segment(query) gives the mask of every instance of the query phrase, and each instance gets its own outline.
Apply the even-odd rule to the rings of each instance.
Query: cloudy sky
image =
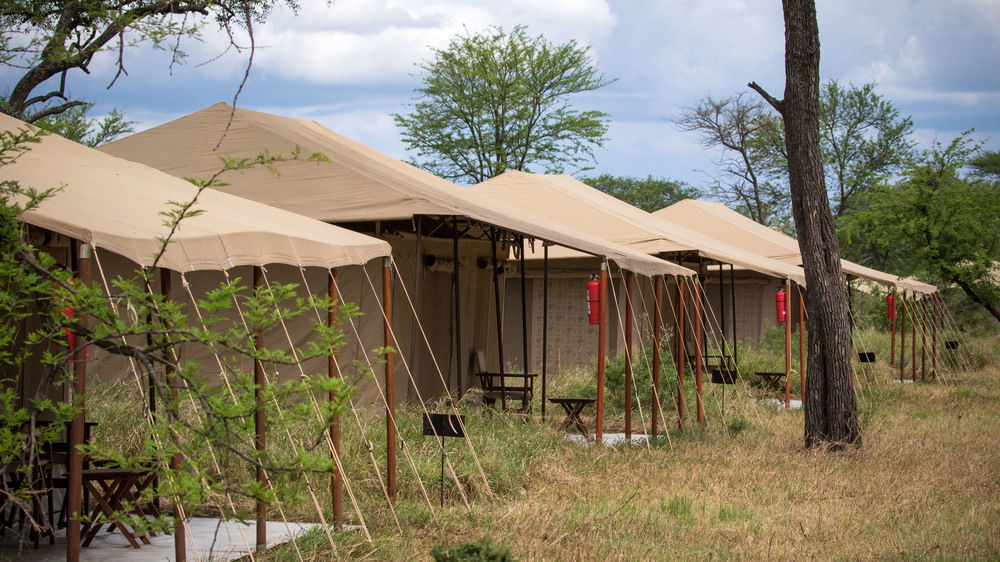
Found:
[[[718,97],[746,91],[745,83],[755,80],[779,98],[783,90],[783,27],[780,0],[492,0],[335,0],[329,7],[324,0],[302,0],[298,16],[280,8],[255,33],[258,49],[250,78],[239,99],[242,107],[313,119],[338,132],[402,159],[407,156],[389,114],[404,110],[419,82],[416,63],[430,57],[430,47],[444,47],[457,32],[521,24],[557,43],[573,39],[590,46],[599,69],[616,83],[575,99],[578,107],[599,109],[611,114],[610,140],[599,154],[595,171],[634,176],[656,175],[703,186],[715,172],[712,154],[701,147],[693,134],[679,131],[670,121],[707,94]],[[925,147],[936,139],[947,141],[971,127],[990,149],[1000,150],[1000,0],[820,0],[821,75],[848,83],[878,82],[878,90],[914,120],[917,142]],[[116,106],[143,129],[234,97],[247,55],[228,49],[223,34],[207,27],[202,42],[184,42],[188,64],[171,67],[167,54],[149,49],[131,52],[125,62],[129,75],[106,91],[114,65],[110,56],[95,63],[91,76],[71,76],[72,93],[97,102],[97,114]],[[10,74],[0,74],[9,89]]]

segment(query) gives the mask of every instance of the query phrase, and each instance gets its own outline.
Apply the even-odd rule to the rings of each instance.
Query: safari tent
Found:
[[[472,385],[473,358],[483,351],[491,371],[508,361],[501,354],[502,340],[498,322],[503,279],[510,248],[545,241],[609,259],[620,267],[641,275],[690,274],[688,270],[599,238],[494,201],[486,201],[445,180],[337,134],[312,121],[289,118],[219,104],[102,147],[105,152],[149,165],[178,177],[207,178],[220,169],[220,156],[251,158],[265,150],[271,153],[321,154],[328,162],[285,161],[278,166],[278,176],[261,169],[229,174],[220,190],[389,241],[394,259],[393,294],[395,344],[402,358],[395,374],[411,399],[437,396],[446,387],[461,393]],[[365,279],[355,290],[365,290]],[[413,384],[406,384],[411,372]]]

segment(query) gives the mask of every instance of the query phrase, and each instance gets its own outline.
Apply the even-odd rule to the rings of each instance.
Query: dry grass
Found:
[[[1000,557],[1000,373],[995,342],[985,341],[976,348],[991,365],[976,372],[952,374],[947,384],[891,384],[887,365],[879,363],[861,393],[861,407],[866,414],[864,447],[836,454],[802,449],[802,411],[782,412],[753,401],[747,388],[728,399],[730,418],[742,417],[745,428],[734,435],[724,430],[710,408],[708,427],[672,433],[672,446],[607,448],[582,447],[556,440],[547,442],[550,448],[526,462],[513,461],[524,471],[521,482],[493,500],[478,499],[469,513],[453,495],[435,523],[413,499],[401,500],[402,537],[387,526],[377,529],[373,545],[362,544],[344,534],[339,556],[378,559],[427,559],[433,544],[453,545],[487,536],[508,546],[519,560],[735,559],[862,559],[911,558],[986,559]],[[318,560],[332,556],[324,540],[314,540],[312,555]],[[505,436],[519,440],[522,431],[513,426]],[[532,426],[535,433],[549,433],[548,426]],[[427,483],[436,492],[433,477]]]
[[[1000,555],[1000,355],[996,339],[983,339],[972,347],[983,367],[928,384],[894,384],[883,355],[859,385],[865,443],[860,449],[834,453],[804,450],[802,411],[785,412],[760,402],[761,391],[740,384],[726,392],[726,421],[720,420],[721,388],[706,385],[707,426],[672,432],[670,443],[661,440],[652,447],[585,447],[563,440],[556,426],[562,412],[543,424],[536,416],[528,422],[468,407],[468,427],[495,496],[489,498],[461,441],[448,442],[457,473],[473,497],[471,512],[463,505],[453,482],[448,481],[445,508],[437,508],[439,456],[433,441],[419,436],[419,410],[400,411],[406,443],[434,505],[433,513],[423,500],[408,463],[400,456],[400,498],[395,510],[403,531],[400,536],[377,484],[358,431],[345,426],[345,452],[352,482],[375,541],[369,544],[357,533],[338,534],[336,555],[319,532],[299,542],[305,558],[427,559],[434,544],[451,545],[487,537],[508,546],[519,560],[768,559],[897,559],[902,558],[997,559]],[[383,464],[383,422],[375,415],[363,415],[366,433],[375,443],[376,463]],[[298,559],[293,550],[286,548],[269,552],[267,560]],[[290,518],[316,519],[308,505],[288,514]],[[665,413],[673,424],[672,405],[664,404]]]

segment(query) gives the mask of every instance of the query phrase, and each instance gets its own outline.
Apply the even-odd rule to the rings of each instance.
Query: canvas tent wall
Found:
[[[606,257],[623,267],[644,275],[690,273],[684,269],[569,228],[555,228],[537,216],[485,201],[453,184],[337,134],[312,121],[288,118],[216,104],[206,109],[102,147],[106,152],[145,163],[176,176],[206,177],[218,169],[220,156],[252,157],[265,149],[274,155],[300,149],[304,154],[319,153],[329,158],[329,163],[294,161],[284,163],[278,177],[260,169],[231,176],[224,191],[327,222],[340,224],[390,241],[396,266],[394,293],[396,342],[418,381],[432,397],[441,388],[441,380],[423,342],[425,332],[446,380],[453,381],[463,372],[458,388],[468,388],[471,380],[467,362],[475,350],[487,351],[492,369],[500,362],[493,342],[497,335],[490,305],[492,252],[506,258],[508,246],[523,237],[542,239]],[[426,254],[433,254],[440,265],[453,256],[453,237],[461,238],[458,267],[461,350],[455,338],[456,321],[440,322],[445,304],[442,300],[455,282],[447,270],[432,271],[425,264]],[[397,383],[408,383],[402,362],[398,366]],[[415,299],[416,320],[411,314],[406,298]]]
[[[5,179],[40,189],[60,186],[60,190],[36,208],[24,212],[19,219],[37,229],[41,248],[69,263],[69,239],[93,245],[104,275],[109,281],[117,276],[132,277],[138,267],[150,267],[168,230],[160,213],[168,209],[170,201],[191,201],[198,191],[192,184],[137,163],[110,156],[54,135],[48,135],[2,169]],[[383,241],[209,189],[198,196],[197,208],[202,214],[183,219],[157,265],[161,268],[172,270],[176,288],[181,286],[179,275],[184,273],[197,292],[211,288],[202,283],[206,275],[220,279],[222,270],[246,278],[250,265],[272,264],[273,269],[298,273],[300,268],[308,268],[310,276],[324,279],[318,294],[324,294],[327,271],[332,268],[358,268],[364,264],[389,255],[390,246]],[[112,382],[129,375],[123,359],[94,350],[91,372]],[[31,130],[27,124],[0,114],[0,125],[6,131]],[[306,338],[310,326],[304,323],[294,330],[299,342]]]
[[[548,220],[579,229],[586,229],[634,250],[673,260],[695,270],[705,260],[733,264],[768,277],[776,287],[787,278],[804,285],[804,277],[801,268],[756,255],[655,217],[566,175],[549,175],[510,171],[470,188],[473,192],[540,214]],[[555,290],[574,291],[577,296],[593,267],[571,252],[553,252],[552,257],[564,271],[553,281]],[[571,350],[581,330],[575,315],[555,332],[567,338],[558,348]],[[721,328],[732,320],[732,300],[728,291],[723,303],[713,302],[716,313],[726,315],[715,325]],[[540,275],[540,255],[536,252],[531,255],[531,277],[536,280]],[[642,285],[643,293],[636,297],[637,304],[652,303],[651,287]],[[610,340],[612,353],[622,349],[624,335],[620,331]],[[669,296],[675,289],[668,287],[663,318],[670,318],[673,313]],[[619,308],[623,308],[623,291],[620,285],[617,291]],[[752,303],[757,311],[763,300],[758,293]],[[706,291],[706,298],[711,305],[715,295]],[[564,302],[563,306],[573,307],[574,302]],[[536,312],[534,322],[539,324],[540,318]],[[737,299],[737,310],[744,300]],[[707,280],[711,283],[715,278],[708,275]],[[569,273],[568,268],[576,269],[576,273]],[[726,333],[732,333],[730,325]]]

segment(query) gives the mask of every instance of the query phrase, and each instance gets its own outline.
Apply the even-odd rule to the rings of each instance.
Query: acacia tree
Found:
[[[839,246],[824,179],[819,127],[819,64],[820,56],[819,33],[814,0],[782,0],[785,28],[785,67],[786,79],[784,99],[778,100],[753,81],[748,86],[758,92],[783,117],[793,215],[808,288],[807,308],[809,337],[807,367],[810,377],[806,392],[804,436],[806,447],[827,447],[838,449],[848,445],[860,446],[862,441],[851,369],[851,341],[846,294],[843,288]]]
[[[546,172],[561,172],[567,167],[581,166],[594,160],[593,148],[603,146],[608,126],[608,115],[599,111],[574,109],[568,98],[574,94],[595,90],[612,82],[598,72],[587,47],[582,47],[574,41],[556,45],[539,36],[531,37],[524,26],[517,26],[508,33],[498,26],[483,33],[459,35],[444,49],[435,49],[432,59],[422,63],[423,86],[416,90],[416,97],[409,113],[392,115],[407,147],[416,153],[415,163],[434,174],[451,180],[478,183],[509,170],[527,170],[529,166],[538,166]]]
[[[277,0],[124,0],[117,2],[94,0],[3,0],[0,14],[0,63],[24,71],[0,102],[0,111],[30,123],[87,104],[84,100],[74,99],[69,93],[68,82],[76,72],[88,73],[93,60],[103,51],[115,52],[117,72],[108,87],[127,74],[126,55],[130,47],[144,42],[172,53],[172,64],[183,61],[185,54],[181,47],[181,39],[197,38],[202,25],[213,20],[228,34],[233,46],[240,48],[235,41],[234,29],[240,27],[247,31],[252,45],[252,23],[265,20]],[[297,6],[296,0],[283,0],[294,10]]]
[[[945,146],[938,143],[921,155],[910,168],[904,171],[902,181],[877,193],[873,198],[872,203],[862,214],[870,222],[877,225],[875,232],[884,245],[897,245],[906,256],[910,272],[930,275],[946,284],[958,286],[971,300],[984,308],[1000,322],[1000,290],[994,277],[1000,257],[1000,181],[988,181],[991,161],[995,166],[996,153],[976,154],[979,147],[965,133]],[[962,173],[968,167],[973,169],[971,174]]]
[[[681,130],[697,133],[705,148],[720,149],[716,162],[723,176],[714,178],[713,194],[725,203],[737,208],[756,222],[769,225],[776,224],[787,216],[788,196],[782,176],[772,173],[781,165],[774,162],[775,158],[783,158],[783,143],[776,143],[772,134],[781,126],[773,124],[778,120],[766,110],[763,103],[749,101],[741,94],[718,100],[708,96],[693,107],[686,108],[675,122]]]
[[[684,199],[700,197],[700,190],[681,181],[676,181],[650,176],[644,179],[633,177],[603,174],[597,177],[581,179],[584,183],[618,199],[650,213],[666,207]]]

